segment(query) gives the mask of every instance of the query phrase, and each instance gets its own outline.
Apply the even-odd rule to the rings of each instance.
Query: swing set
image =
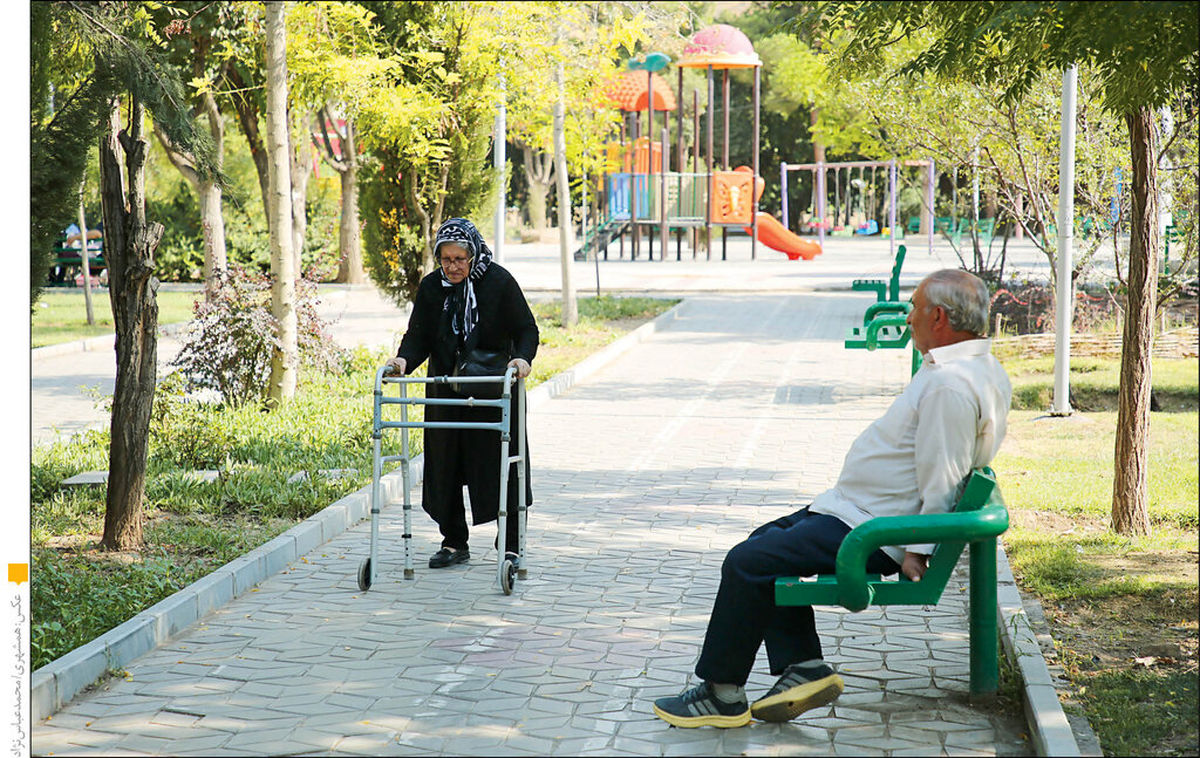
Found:
[[[897,180],[900,167],[926,167],[925,195],[927,208],[933,208],[935,167],[933,159],[899,161],[892,159],[888,161],[821,162],[798,164],[781,163],[780,171],[783,225],[790,228],[788,200],[788,173],[792,171],[809,171],[812,176],[812,188],[806,223],[798,224],[810,233],[815,230],[823,247],[827,230],[831,236],[873,235],[881,232],[889,238],[889,250],[894,256],[895,238],[899,233],[897,223]],[[882,203],[876,203],[877,173],[882,168],[887,180],[887,224],[882,224]],[[827,182],[831,171],[833,175],[833,218],[827,218],[830,192]],[[933,249],[933,223],[928,223],[927,230],[929,250]],[[853,176],[855,169],[859,172],[857,178]]]

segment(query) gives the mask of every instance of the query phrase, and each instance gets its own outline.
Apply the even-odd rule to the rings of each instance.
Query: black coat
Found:
[[[451,509],[462,509],[462,485],[469,487],[473,522],[477,524],[496,520],[499,509],[500,445],[499,432],[464,429],[425,429],[422,507],[436,521],[441,524]],[[501,266],[492,261],[484,275],[473,283],[479,318],[466,347],[506,352],[513,358],[521,358],[532,364],[540,338],[535,319],[516,280]],[[405,360],[408,373],[429,359],[428,376],[449,375],[459,343],[450,326],[450,314],[444,308],[450,289],[443,286],[439,270],[421,279],[408,325],[397,355]],[[453,406],[425,406],[425,420],[499,421],[500,409]],[[516,517],[517,495],[515,469],[510,467],[508,493],[510,519]],[[426,384],[427,397],[457,397],[447,385]],[[532,500],[527,440],[525,455],[526,501],[531,504]],[[510,454],[516,454],[514,427]]]

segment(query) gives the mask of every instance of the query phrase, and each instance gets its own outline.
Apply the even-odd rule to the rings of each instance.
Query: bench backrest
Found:
[[[901,244],[898,248],[895,258],[889,283],[889,288],[888,299],[892,301],[899,301],[899,279],[906,253],[906,246]]]

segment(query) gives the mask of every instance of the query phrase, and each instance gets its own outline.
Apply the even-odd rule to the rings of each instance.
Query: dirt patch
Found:
[[[1142,667],[1164,667],[1190,671],[1197,671],[1198,594],[1195,582],[1197,555],[1149,552],[1107,557],[1098,561],[1114,571],[1175,578],[1184,583],[1190,580],[1193,584],[1184,591],[1109,597],[1102,601],[1069,599],[1043,605],[1054,636],[1070,658],[1065,663],[1081,672]]]

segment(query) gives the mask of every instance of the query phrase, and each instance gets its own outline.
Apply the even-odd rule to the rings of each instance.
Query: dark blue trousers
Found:
[[[742,685],[746,683],[761,643],[766,643],[771,674],[781,675],[788,665],[822,657],[820,641],[815,628],[814,612],[810,606],[776,606],[774,602],[774,581],[779,576],[805,576],[834,573],[837,550],[851,529],[836,517],[813,513],[806,508],[759,527],[745,540],[731,549],[723,562],[720,586],[711,615],[701,654],[695,670],[697,676],[712,682]],[[900,568],[893,559],[881,550],[876,550],[867,561],[867,573],[896,574]]]

